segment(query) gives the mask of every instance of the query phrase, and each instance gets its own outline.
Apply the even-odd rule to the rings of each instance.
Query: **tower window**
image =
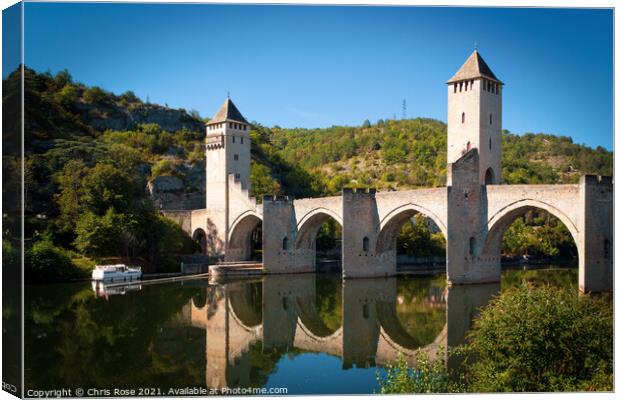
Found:
[[[285,236],[282,240],[282,250],[287,250],[288,248],[288,238],[286,237]]]
[[[489,119],[491,126],[493,122],[492,119],[492,114],[490,114],[490,117]]]
[[[245,143],[244,142],[244,138],[242,137],[239,139],[241,140],[241,144]]]
[[[454,93],[458,92],[457,91],[457,85],[459,84],[455,83],[454,82],[453,88],[454,86]]]
[[[487,91],[485,90],[487,90],[486,80],[483,80],[483,90]]]
[[[470,237],[469,240],[469,255],[472,256],[474,255],[475,247],[475,239],[474,237]]]
[[[469,82],[467,80],[465,83],[465,91],[469,90],[468,89]]]
[[[461,81],[459,84],[459,92],[462,92],[463,87],[463,83]]]
[[[493,139],[489,138],[489,148],[491,151],[492,147],[492,140]]]
[[[463,111],[461,118],[461,122],[464,123],[465,123],[465,114]]]
[[[238,161],[239,158],[238,154],[234,154],[234,160],[237,161]]]
[[[490,184],[494,184],[495,180],[494,173],[491,167],[489,167],[486,172],[485,175],[485,184],[490,185]]]
[[[240,174],[239,173],[235,173],[235,178],[236,180],[240,180]]]
[[[364,236],[362,245],[364,253],[369,251],[369,238]]]
[[[232,136],[232,143],[235,143],[235,136]]]

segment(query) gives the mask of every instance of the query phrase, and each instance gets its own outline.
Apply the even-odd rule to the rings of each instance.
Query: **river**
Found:
[[[528,280],[577,289],[577,269],[546,266],[535,270],[504,270],[499,284],[446,287],[445,276],[400,276],[392,278],[342,280],[339,274],[276,275],[216,282],[201,280],[136,286],[129,289],[94,291],[90,282],[68,284],[28,285],[25,292],[25,390],[81,389],[87,394],[120,395],[132,392],[114,392],[114,389],[135,390],[134,394],[199,394],[191,391],[227,388],[264,388],[278,394],[284,388],[288,394],[369,394],[379,392],[377,374],[385,375],[385,364],[394,364],[400,352],[413,365],[416,350],[423,349],[433,358],[439,349],[462,343],[478,308],[501,290]],[[458,368],[458,360],[448,360],[449,367]]]

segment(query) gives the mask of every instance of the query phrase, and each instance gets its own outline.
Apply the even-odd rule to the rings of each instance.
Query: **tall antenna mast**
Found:
[[[402,119],[406,119],[407,117],[407,110],[406,99],[403,99],[402,108]]]

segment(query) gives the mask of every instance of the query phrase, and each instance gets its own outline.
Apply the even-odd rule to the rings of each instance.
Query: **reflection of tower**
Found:
[[[476,50],[470,56],[453,77],[447,82],[448,86],[448,150],[447,163],[455,163],[465,152],[477,147],[480,159],[480,183],[497,184],[501,179],[501,143],[502,111],[502,88],[503,84],[494,74]]]
[[[189,318],[193,326],[205,329],[206,341],[205,356],[206,354],[205,375],[206,386],[210,388],[250,387],[250,374],[251,362],[249,351],[249,346],[258,339],[259,334],[255,328],[245,326],[234,313],[229,299],[239,293],[228,293],[235,288],[228,285],[225,286],[210,286],[203,289],[206,293],[206,303],[202,304],[198,301],[191,300]]]
[[[447,345],[448,349],[466,343],[466,335],[472,326],[474,318],[479,314],[480,308],[486,306],[492,297],[500,291],[500,283],[490,283],[488,284],[466,285],[456,285],[448,288],[447,305],[447,322],[448,326]],[[450,356],[447,361],[448,367],[452,370],[459,370],[463,361],[463,356]]]

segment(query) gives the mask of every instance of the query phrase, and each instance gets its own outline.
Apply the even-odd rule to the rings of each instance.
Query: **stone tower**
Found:
[[[235,200],[230,198],[230,194],[234,187],[247,191],[250,187],[250,156],[251,143],[249,134],[251,126],[228,97],[217,113],[206,125],[206,209],[210,219],[207,228],[209,236],[221,238],[223,246],[218,245],[214,250],[219,253],[225,245],[230,224],[229,215],[232,204]]]
[[[447,163],[454,163],[467,152],[474,148],[478,149],[479,157],[479,173],[480,183],[489,184],[498,184],[501,180],[501,148],[502,118],[502,89],[503,83],[497,78],[476,49],[469,57],[454,76],[447,82],[448,88],[448,148]]]

